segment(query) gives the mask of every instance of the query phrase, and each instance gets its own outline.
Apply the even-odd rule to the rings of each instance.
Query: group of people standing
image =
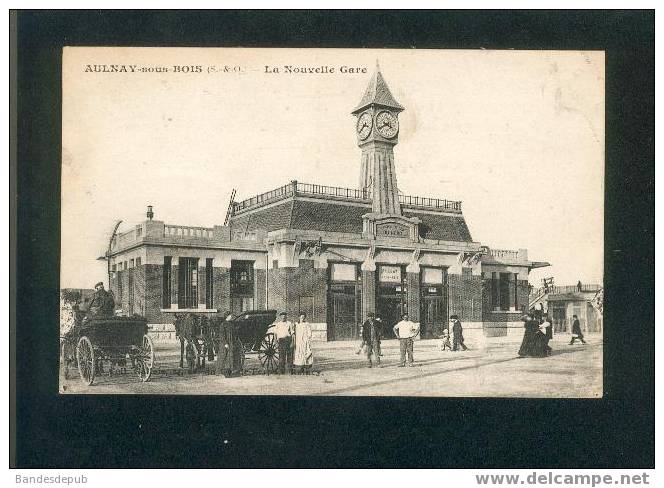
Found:
[[[518,353],[519,357],[543,357],[550,356],[552,352],[549,342],[553,336],[552,322],[540,303],[538,308],[533,308],[523,317],[525,330],[523,339]],[[581,329],[580,322],[577,315],[573,315],[572,333],[572,337],[569,345],[573,345],[576,340],[580,340],[584,345],[586,343]]]
[[[552,326],[547,314],[540,310],[531,309],[523,318],[525,331],[521,346],[518,352],[519,357],[545,357],[551,355],[551,348],[548,344],[552,337]]]
[[[381,342],[383,335],[383,325],[381,319],[372,312],[368,312],[366,321],[362,325],[361,331],[362,341],[357,352],[359,355],[365,347],[368,361],[367,367],[372,369],[375,360],[376,367],[381,367]],[[409,366],[414,366],[414,358],[413,351],[415,338],[420,332],[419,324],[410,321],[408,314],[404,313],[398,323],[393,326],[394,335],[399,340],[400,352],[400,360],[399,367],[405,367],[407,362]],[[467,351],[467,347],[464,342],[462,325],[457,315],[452,315],[449,320],[453,338],[453,346],[450,340],[450,332],[447,328],[443,332],[440,350],[450,349],[456,351],[460,348]]]
[[[287,312],[281,312],[274,323],[268,327],[268,333],[274,334],[277,341],[278,352],[279,356],[278,374],[293,374],[298,367],[300,373],[310,373],[313,363],[313,355],[311,346],[312,334],[311,326],[307,319],[307,314],[301,311],[297,324],[287,320]],[[244,348],[236,333],[230,312],[226,312],[227,317],[219,328],[219,353],[217,363],[217,371],[227,377],[240,376],[244,360]]]
[[[298,372],[302,374],[310,374],[313,364],[313,354],[311,346],[312,334],[311,326],[307,319],[307,313],[300,312],[298,322],[295,324],[287,320],[287,312],[281,312],[276,322],[270,326],[267,333],[274,333],[277,340],[279,357],[278,374],[282,374]]]
[[[373,359],[375,359],[376,367],[381,367],[381,343],[383,336],[383,325],[381,319],[372,312],[367,313],[367,319],[362,325],[361,330],[362,342],[357,352],[358,355],[366,346],[366,351],[368,362],[367,367],[373,368]],[[399,367],[405,367],[407,360],[409,366],[414,366],[413,348],[414,338],[419,334],[420,330],[419,325],[409,320],[407,313],[404,313],[398,323],[394,325],[393,330],[395,337],[399,339],[400,347],[400,362]]]

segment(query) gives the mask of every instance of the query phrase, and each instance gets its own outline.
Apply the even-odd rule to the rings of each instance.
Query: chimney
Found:
[[[148,205],[147,207],[147,211],[146,215],[148,219],[149,220],[151,221],[152,220],[154,216],[153,207],[152,205]]]

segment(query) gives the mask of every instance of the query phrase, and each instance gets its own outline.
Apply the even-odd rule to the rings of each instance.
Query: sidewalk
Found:
[[[150,383],[141,383],[131,374],[110,378],[106,376],[97,379],[92,387],[83,387],[77,378],[64,381],[65,393],[107,394],[111,393],[154,394],[307,395],[433,396],[510,397],[602,397],[602,344],[600,335],[588,335],[586,345],[568,346],[569,337],[560,335],[552,340],[553,356],[545,358],[518,358],[519,338],[491,338],[479,347],[468,342],[469,351],[439,351],[437,339],[416,341],[414,349],[415,367],[399,368],[399,346],[397,340],[385,340],[382,345],[382,368],[367,368],[366,355],[357,355],[358,341],[314,343],[314,367],[318,374],[306,376],[284,376],[251,374],[236,378],[226,378],[214,375],[215,363],[207,363],[208,372],[189,374],[179,369],[179,347],[157,348],[155,369]],[[248,354],[245,366],[247,372],[258,371],[259,364],[256,354]]]

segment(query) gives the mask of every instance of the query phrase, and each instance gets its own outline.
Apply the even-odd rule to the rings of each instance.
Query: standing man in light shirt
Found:
[[[418,335],[420,330],[419,325],[407,319],[409,314],[405,313],[402,316],[402,320],[393,327],[393,331],[400,342],[400,359],[401,361],[399,367],[404,367],[406,362],[406,355],[408,358],[409,366],[414,366],[413,361],[413,351],[414,337]]]
[[[285,374],[286,364],[290,374],[292,374],[293,356],[293,341],[292,341],[294,330],[293,324],[287,320],[287,316],[286,312],[281,312],[279,315],[279,320],[276,322],[268,329],[268,333],[272,333],[276,336],[278,344],[279,363],[278,374]]]

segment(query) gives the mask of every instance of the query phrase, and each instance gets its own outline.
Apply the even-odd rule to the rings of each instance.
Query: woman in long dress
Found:
[[[311,324],[306,319],[306,313],[302,312],[299,317],[299,321],[295,324],[294,345],[294,357],[293,362],[294,366],[300,368],[300,373],[304,373],[309,374],[313,364],[313,355],[311,346],[312,334]]]
[[[524,335],[521,346],[518,352],[519,357],[542,357],[546,356],[545,342],[544,339],[545,337],[539,329],[539,322],[532,313],[528,313],[524,319],[524,329],[525,327]]]

